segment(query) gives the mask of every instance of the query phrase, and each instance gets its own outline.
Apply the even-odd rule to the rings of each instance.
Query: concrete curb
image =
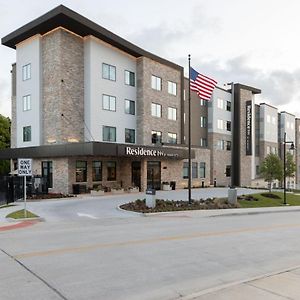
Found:
[[[197,299],[198,297],[206,295],[233,287],[242,284],[247,283],[258,280],[274,276],[284,273],[289,272],[296,270],[300,268],[300,265],[292,267],[283,269],[276,271],[253,277],[250,277],[246,279],[237,281],[230,283],[225,284],[202,290],[203,291],[196,292],[189,295],[179,297],[179,298],[176,299],[185,300],[190,300]]]

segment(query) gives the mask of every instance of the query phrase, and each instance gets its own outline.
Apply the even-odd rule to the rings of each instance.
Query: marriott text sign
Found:
[[[246,104],[246,155],[252,155],[252,101],[247,101]]]

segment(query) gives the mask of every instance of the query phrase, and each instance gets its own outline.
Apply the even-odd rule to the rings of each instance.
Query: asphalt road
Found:
[[[29,203],[30,207],[44,213],[46,220],[30,227],[0,233],[0,299],[22,299],[26,300],[45,299],[131,299],[177,299],[205,289],[300,265],[300,228],[299,211],[249,215],[209,216],[202,212],[187,212],[147,217],[121,212],[115,209],[117,203],[124,202],[125,196],[106,199],[83,199]]]

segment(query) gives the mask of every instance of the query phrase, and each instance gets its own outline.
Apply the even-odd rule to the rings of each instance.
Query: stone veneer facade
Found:
[[[54,143],[59,144],[65,143],[69,140],[78,141],[84,141],[84,60],[84,54],[83,39],[61,28],[59,28],[43,36],[42,41],[42,52],[43,102],[42,110],[43,116],[43,139],[42,144]]]
[[[183,68],[181,71],[154,61],[146,57],[141,57],[137,59],[137,131],[136,135],[137,144],[148,145],[152,145],[151,131],[153,130],[162,132],[162,142],[166,143],[168,132],[177,134],[177,143],[180,143],[181,139],[181,106],[182,96],[181,92],[182,86],[182,81],[181,83]],[[162,114],[161,118],[151,116],[151,103],[161,104],[162,108]],[[162,81],[162,89],[159,91],[151,88],[151,77],[152,75],[160,77]],[[172,107],[177,109],[177,121],[168,120],[168,107]],[[168,80],[177,84],[177,92],[176,96],[172,95],[168,93]]]

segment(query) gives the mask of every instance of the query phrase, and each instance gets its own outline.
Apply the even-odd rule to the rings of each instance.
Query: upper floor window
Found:
[[[168,119],[171,120],[175,120],[173,121],[177,120],[177,110],[176,108],[168,107]]]
[[[226,123],[226,127],[227,131],[231,131],[231,121],[227,121]]]
[[[200,127],[205,128],[207,127],[207,118],[206,117],[202,117],[201,115],[200,120]]]
[[[177,84],[173,82],[169,81],[168,82],[168,93],[176,96],[177,94]]]
[[[153,131],[153,129],[151,133],[152,143],[154,144],[158,143],[162,143],[162,132],[158,131]]]
[[[227,111],[231,111],[231,102],[230,101],[226,101],[226,109]]]
[[[205,138],[200,138],[200,146],[203,147],[207,147],[207,139]]]
[[[175,133],[169,133],[168,131],[168,143],[176,144],[177,142],[177,134]]]
[[[135,115],[135,101],[130,100],[126,99],[125,100],[125,113],[128,114]]]
[[[271,121],[271,116],[269,115],[268,114],[266,120],[267,118],[267,123],[270,123]]]
[[[225,141],[223,140],[218,140],[217,143],[217,149],[220,150],[224,150],[225,148]]]
[[[226,150],[230,151],[231,149],[231,141],[226,141]]]
[[[223,109],[223,103],[224,103],[223,99],[219,98],[217,100],[217,104],[218,108]]]
[[[159,117],[160,119],[161,115],[161,106],[160,104],[152,103],[151,106],[151,115],[157,117]]]
[[[27,142],[31,141],[31,126],[27,126],[23,127],[23,142]]]
[[[227,165],[225,169],[225,173],[226,177],[230,177],[231,175],[231,165]]]
[[[200,105],[203,106],[207,106],[208,101],[206,100],[200,99]]]
[[[31,95],[25,95],[27,96],[23,96],[23,111],[26,111],[31,110]]]
[[[125,83],[126,85],[135,86],[135,73],[127,70],[125,70]]]
[[[116,67],[105,63],[103,63],[102,66],[102,78],[114,81],[116,81]]]
[[[162,88],[162,82],[161,78],[156,76],[152,75],[151,80],[151,85],[152,89],[159,90],[159,92]]]
[[[125,128],[125,142],[128,143],[135,143],[135,131],[136,130],[132,129]]]
[[[114,142],[116,142],[116,127],[104,126],[103,127],[103,141]]]
[[[27,80],[31,78],[31,65],[30,63],[25,65],[22,68],[22,77],[23,81]]]
[[[217,128],[223,130],[224,128],[224,121],[219,119],[217,121]]]
[[[116,97],[108,95],[103,94],[102,105],[102,106],[104,110],[116,111]]]

